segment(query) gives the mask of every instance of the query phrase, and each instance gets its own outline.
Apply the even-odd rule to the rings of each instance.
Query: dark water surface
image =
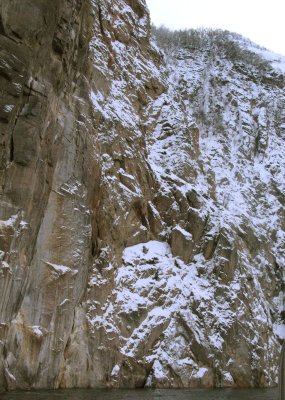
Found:
[[[121,390],[92,389],[88,390],[68,390],[46,391],[14,392],[7,393],[0,395],[1,400],[87,400],[278,400],[278,389],[273,389],[259,390],[254,389],[246,390],[240,389],[218,389],[214,390],[192,389],[181,390],[163,389],[149,390],[151,389],[127,390]]]

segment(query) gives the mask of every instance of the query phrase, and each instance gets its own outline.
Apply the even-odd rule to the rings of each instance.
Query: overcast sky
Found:
[[[150,11],[152,22],[158,26],[162,24],[172,29],[207,27],[224,29],[239,33],[256,43],[276,52],[285,55],[285,0],[146,0]]]

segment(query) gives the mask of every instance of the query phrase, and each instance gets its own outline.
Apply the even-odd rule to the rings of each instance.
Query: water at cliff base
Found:
[[[0,398],[4,400],[278,400],[278,389],[269,389],[263,390],[259,389],[241,390],[235,389],[199,390],[188,389],[174,390],[171,389],[167,390],[162,389],[152,390],[147,390],[143,389],[137,390],[91,390],[68,390],[46,391],[14,392],[7,393],[1,396]]]

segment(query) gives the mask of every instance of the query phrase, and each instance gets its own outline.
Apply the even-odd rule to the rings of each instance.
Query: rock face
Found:
[[[282,350],[281,351],[279,375],[279,395],[280,399],[284,398],[285,394],[285,342],[283,342]]]
[[[284,228],[285,114],[283,60],[271,58],[263,68],[231,58],[219,47],[197,49],[173,46],[165,58],[151,39],[149,15],[144,0],[0,0],[0,127],[1,133],[0,184],[0,388],[131,387],[183,387],[270,386],[276,384],[283,318],[285,237]],[[234,36],[240,48],[254,46]],[[252,47],[251,51],[261,53],[260,49]]]

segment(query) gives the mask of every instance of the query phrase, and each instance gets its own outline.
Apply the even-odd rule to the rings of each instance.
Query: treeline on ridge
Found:
[[[226,30],[216,29],[208,29],[204,28],[177,30],[173,31],[164,26],[157,27],[152,24],[152,33],[159,47],[163,49],[167,56],[169,54],[174,50],[178,48],[188,48],[193,51],[198,50],[203,50],[222,55],[233,62],[242,62],[254,66],[263,71],[267,71],[271,69],[270,63],[255,52],[242,47],[241,43],[246,41],[251,44],[250,40],[245,39],[239,34],[230,32]]]

